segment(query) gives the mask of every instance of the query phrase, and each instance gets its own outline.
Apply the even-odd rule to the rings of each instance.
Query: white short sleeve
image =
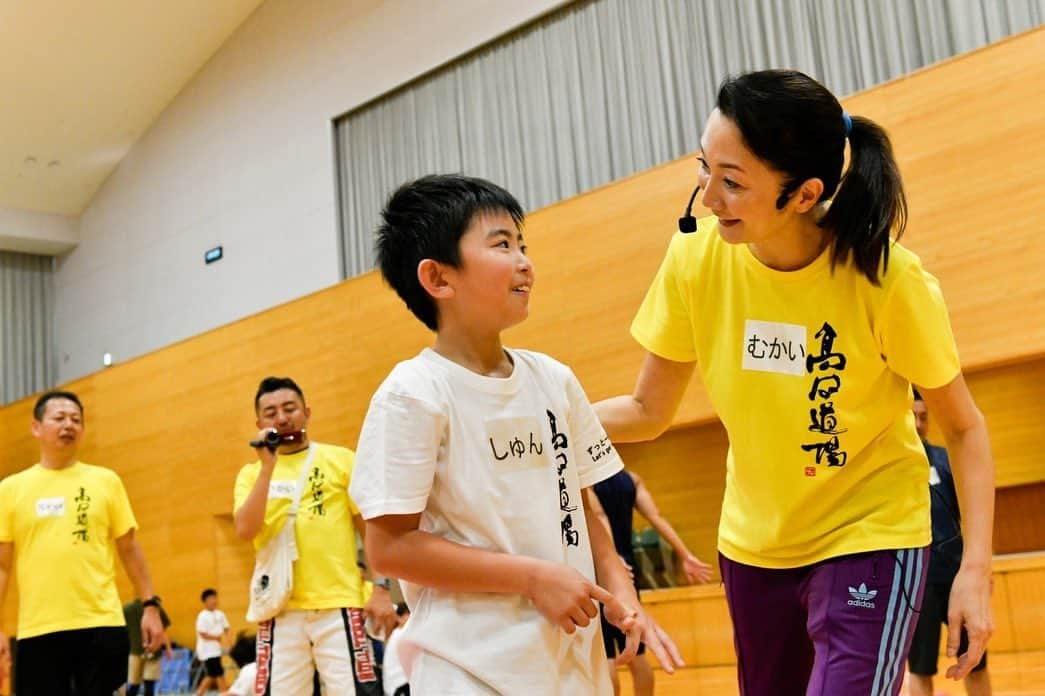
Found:
[[[235,681],[229,689],[229,692],[238,696],[253,696],[257,670],[256,663],[252,663],[242,666]]]
[[[349,492],[365,520],[391,514],[417,514],[425,509],[434,478],[439,447],[447,424],[447,416],[435,406],[419,398],[383,388],[373,397],[361,431]]]
[[[623,462],[601,424],[576,376],[570,371],[567,379],[566,388],[569,405],[569,418],[570,428],[576,447],[576,454],[578,458],[578,471],[580,487],[586,488],[611,476],[623,468]]]

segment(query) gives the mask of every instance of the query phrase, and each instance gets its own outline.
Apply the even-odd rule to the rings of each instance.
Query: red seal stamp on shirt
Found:
[[[806,466],[805,469],[805,475],[808,477],[816,477],[816,466]]]

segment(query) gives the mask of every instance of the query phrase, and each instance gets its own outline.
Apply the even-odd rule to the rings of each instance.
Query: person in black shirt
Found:
[[[925,448],[930,468],[930,486],[932,533],[932,545],[922,608],[909,653],[910,685],[910,696],[933,696],[933,677],[936,673],[940,641],[941,624],[948,622],[948,606],[951,587],[961,562],[963,547],[960,523],[960,511],[947,451],[928,442],[929,420],[927,408],[920,395],[915,390],[913,408],[917,430]],[[987,653],[965,679],[964,684],[968,696],[990,696],[992,692],[987,667]],[[966,651],[969,640],[963,627],[959,655]]]
[[[660,536],[672,547],[682,567],[683,574],[690,583],[706,583],[712,578],[712,567],[692,554],[674,528],[660,513],[649,490],[638,475],[623,468],[612,476],[592,486],[593,495],[586,497],[586,501],[600,521],[608,528],[618,554],[632,573],[632,579],[638,592],[636,573],[637,565],[632,546],[632,532],[633,514],[636,510],[647,519]],[[617,673],[617,658],[625,647],[626,635],[602,616],[602,629],[605,652],[610,662],[610,671],[615,694],[620,694],[620,685]],[[640,645],[637,656],[627,664],[632,676],[634,696],[651,696],[654,692],[654,672],[645,655],[645,645]]]

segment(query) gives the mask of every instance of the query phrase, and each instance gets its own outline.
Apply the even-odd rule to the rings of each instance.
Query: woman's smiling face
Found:
[[[767,241],[791,213],[787,204],[780,210],[775,206],[784,186],[784,175],[770,167],[749,150],[736,124],[716,109],[709,118],[701,139],[700,167],[699,180],[703,191],[700,202],[719,218],[719,233],[725,241],[734,244],[744,243],[749,244]]]

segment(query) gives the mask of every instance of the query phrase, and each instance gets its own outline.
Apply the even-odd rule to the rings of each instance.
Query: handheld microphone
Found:
[[[300,442],[304,440],[306,430],[298,430],[282,432],[273,430],[269,430],[265,434],[263,439],[257,439],[249,442],[249,446],[253,448],[265,447],[272,451],[282,444]]]
[[[678,223],[679,231],[683,233],[694,233],[697,229],[697,220],[691,213],[693,204],[696,196],[702,187],[698,184],[690,198],[683,217],[679,218]]]

